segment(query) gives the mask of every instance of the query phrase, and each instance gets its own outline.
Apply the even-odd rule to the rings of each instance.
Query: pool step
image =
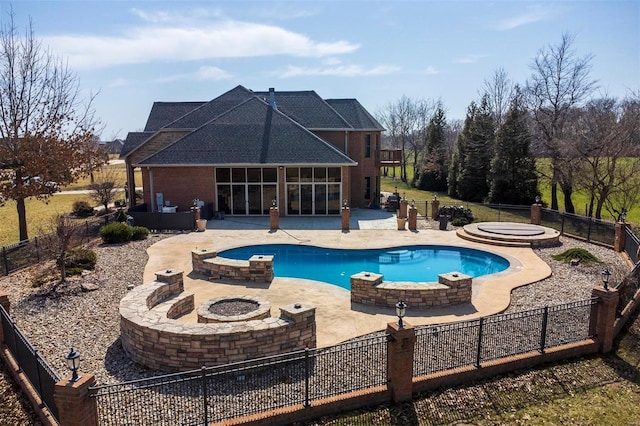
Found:
[[[392,252],[387,252],[382,254],[378,256],[378,261],[380,264],[384,264],[407,263],[417,261],[424,257],[422,253],[408,250],[396,250]]]
[[[457,236],[463,239],[468,241],[498,246],[507,247],[518,247],[527,248],[532,247],[531,242],[525,241],[513,241],[511,238],[503,239],[494,236],[490,237],[483,236],[472,233],[467,232],[464,228],[459,228],[456,232]]]

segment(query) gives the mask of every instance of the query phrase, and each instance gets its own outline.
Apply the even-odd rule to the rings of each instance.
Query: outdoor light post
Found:
[[[608,283],[611,275],[611,272],[606,268],[602,270],[602,272],[603,288],[608,291],[609,289]]]
[[[72,377],[70,378],[70,382],[77,382],[80,377],[78,374],[78,370],[80,363],[80,353],[72,348],[70,351],[65,357],[66,364],[68,369],[72,371]]]
[[[277,202],[275,198],[273,199],[272,200],[272,207],[275,207],[273,208],[277,207]]]
[[[398,327],[402,329],[403,328],[404,328],[403,320],[402,320],[406,313],[407,304],[404,301],[400,300],[400,301],[396,303],[396,314],[398,317]]]
[[[540,204],[541,200],[541,199],[540,195],[536,195],[535,198],[535,202],[536,204]]]

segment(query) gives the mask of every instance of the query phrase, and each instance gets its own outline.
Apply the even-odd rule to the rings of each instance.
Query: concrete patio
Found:
[[[480,249],[501,255],[510,261],[511,267],[500,273],[474,279],[472,303],[443,308],[421,309],[408,308],[406,321],[414,325],[430,324],[466,320],[502,312],[509,306],[511,289],[547,278],[551,273],[550,267],[538,257],[532,249],[519,247],[498,247],[466,241],[458,237],[454,230],[437,231],[437,223],[420,218],[417,231],[397,231],[396,215],[382,210],[354,209],[351,213],[349,233],[341,231],[340,217],[280,217],[280,229],[270,233],[268,217],[228,217],[223,220],[209,220],[206,231],[181,234],[158,242],[148,249],[149,258],[144,274],[144,282],[153,281],[158,270],[179,269],[184,271],[185,290],[194,293],[196,307],[212,298],[227,295],[254,295],[270,301],[272,308],[272,316],[278,316],[280,306],[299,302],[316,306],[317,342],[318,347],[331,345],[355,337],[384,329],[387,322],[396,320],[395,310],[351,303],[349,291],[334,285],[309,280],[277,277],[269,284],[223,281],[209,281],[192,273],[191,250],[199,248],[211,248],[217,251],[239,246],[259,244],[294,244],[357,249],[419,244],[432,245],[451,245]],[[179,319],[183,321],[196,321],[195,311]]]

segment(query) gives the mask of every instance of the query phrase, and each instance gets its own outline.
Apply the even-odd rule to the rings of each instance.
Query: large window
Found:
[[[250,168],[216,168],[217,209],[228,214],[239,215],[253,215],[268,214],[273,200],[277,198],[277,168],[259,168],[254,167]]]
[[[288,167],[285,174],[287,183],[286,187],[287,207],[287,215],[316,215],[339,214],[341,206],[340,198],[341,194],[341,167]]]

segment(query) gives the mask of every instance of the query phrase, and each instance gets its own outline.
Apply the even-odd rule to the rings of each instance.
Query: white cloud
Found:
[[[521,26],[538,22],[554,17],[555,13],[550,7],[534,6],[536,7],[531,7],[524,13],[504,19],[495,24],[493,28],[496,30],[503,31],[510,30]]]
[[[454,61],[456,63],[465,64],[469,64],[476,63],[481,59],[486,57],[489,55],[479,54],[470,54],[465,56],[464,56]]]
[[[432,66],[428,66],[424,71],[425,74],[430,75],[435,75],[441,73],[436,68]]]
[[[310,67],[288,66],[284,72],[278,74],[280,78],[285,78],[303,76],[331,76],[354,77],[391,74],[400,70],[400,67],[389,65],[382,65],[370,68],[359,65],[340,65],[342,66],[328,67]]]
[[[216,21],[218,22],[195,25],[154,25],[135,28],[120,37],[72,34],[46,37],[43,41],[56,53],[68,59],[70,65],[77,69],[92,69],[117,65],[147,63],[158,61],[169,62],[212,59],[285,55],[300,57],[322,57],[349,53],[358,49],[359,45],[347,41],[321,42],[312,40],[308,36],[290,31],[280,27],[255,23],[229,20]],[[157,22],[165,18],[160,14],[146,17]]]
[[[323,60],[321,64],[329,66],[333,65],[337,65],[343,62],[338,58],[334,57],[330,57]]]
[[[202,66],[195,71],[190,73],[176,74],[156,79],[157,82],[163,83],[167,83],[185,80],[212,81],[218,81],[232,78],[234,75],[214,66]]]

